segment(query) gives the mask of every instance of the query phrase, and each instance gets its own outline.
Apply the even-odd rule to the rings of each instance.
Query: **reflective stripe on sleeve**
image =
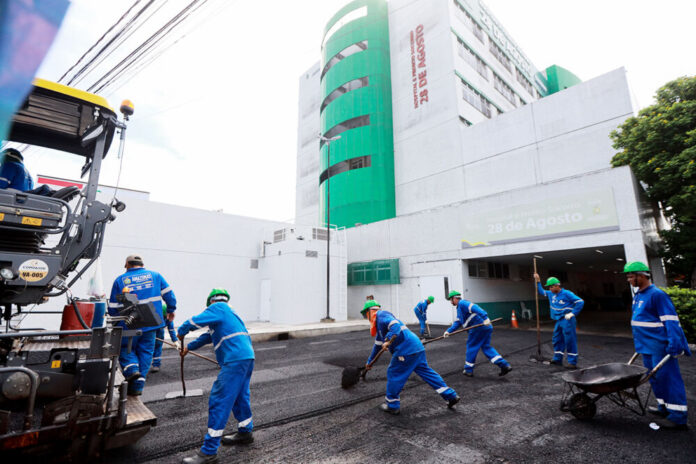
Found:
[[[472,318],[475,317],[476,314],[474,313],[472,313],[466,320],[463,324],[464,329],[466,327],[467,327]]]
[[[632,320],[631,323],[632,326],[645,327],[649,327],[653,328],[658,327],[664,327],[664,324],[661,322],[648,322]]]
[[[674,321],[679,322],[679,317],[676,315],[663,315],[665,316],[660,316],[660,320],[663,321]]]
[[[193,321],[191,317],[188,322],[197,329],[201,329],[203,328],[194,322]]]
[[[167,293],[172,291],[171,287],[166,287],[166,288],[161,290],[161,295],[163,295]]]
[[[375,341],[375,345],[380,346],[382,346],[384,342],[382,341]]]
[[[238,423],[238,427],[244,427],[248,425],[252,422],[252,417],[249,417],[249,418],[245,420]]]
[[[474,304],[475,303],[471,302],[468,307],[468,309],[471,313],[471,310]]]
[[[393,320],[388,324],[388,328],[391,328],[391,326],[398,323],[398,321],[397,320]]]
[[[224,431],[224,429],[215,430],[215,429],[208,428],[208,430],[207,432],[209,436],[214,437],[220,437],[223,435]]]
[[[230,334],[225,336],[221,338],[217,345],[214,348],[214,350],[217,350],[225,340],[227,340],[231,338],[243,335],[247,335],[248,337],[248,332],[238,332],[236,333]]]

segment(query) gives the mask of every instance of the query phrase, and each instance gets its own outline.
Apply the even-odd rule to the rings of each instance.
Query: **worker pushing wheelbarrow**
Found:
[[[560,409],[565,412],[569,412],[578,419],[583,420],[592,419],[596,413],[596,404],[602,397],[606,397],[616,404],[642,416],[646,414],[648,402],[652,392],[650,388],[643,398],[637,389],[656,374],[658,370],[668,362],[672,355],[667,354],[651,371],[641,366],[633,365],[639,354],[635,353],[628,363],[611,363],[592,367],[572,372],[565,373],[562,377],[566,383]]]

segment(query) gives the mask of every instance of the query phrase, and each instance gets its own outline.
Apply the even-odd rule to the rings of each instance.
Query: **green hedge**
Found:
[[[680,322],[689,343],[696,343],[696,290],[676,287],[663,288],[672,300],[679,316]]]

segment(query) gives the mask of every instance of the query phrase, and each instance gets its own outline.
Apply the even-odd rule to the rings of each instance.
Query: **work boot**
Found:
[[[137,379],[141,377],[141,373],[139,372],[135,372],[135,373],[125,378],[125,380],[129,382],[129,385],[132,385]]]
[[[562,360],[551,360],[550,363],[552,365],[562,366],[563,364]]]
[[[446,406],[450,409],[453,409],[456,404],[460,401],[460,397],[458,395],[448,401],[448,405]]]
[[[509,365],[507,365],[500,368],[499,376],[503,376],[507,374],[513,370],[513,368]]]
[[[578,369],[577,365],[573,364],[569,364],[565,366],[565,369],[572,370],[576,370]]]
[[[463,373],[465,376],[470,377],[474,377],[474,376],[473,372],[472,372],[465,370],[464,369]]]
[[[654,406],[650,406],[647,408],[647,412],[654,415],[664,418],[666,418],[667,417],[669,413],[666,409]]]
[[[400,413],[400,409],[398,408],[391,408],[385,403],[384,403],[380,405],[380,409],[385,412],[392,415],[399,415]]]
[[[253,432],[236,432],[235,434],[223,436],[221,440],[222,445],[226,446],[237,445],[244,445],[251,444],[254,440],[253,436]]]
[[[152,366],[149,371],[149,373],[156,373],[160,371],[160,367],[158,366]]]
[[[128,387],[127,394],[129,396],[141,396],[142,394],[142,390],[136,390],[129,388]]]
[[[661,428],[668,430],[687,430],[688,428],[687,424],[677,424],[666,418],[660,418],[655,421]]]
[[[217,454],[211,455],[207,455],[203,454],[199,449],[194,456],[187,457],[182,460],[182,464],[209,464],[218,462],[218,458]]]

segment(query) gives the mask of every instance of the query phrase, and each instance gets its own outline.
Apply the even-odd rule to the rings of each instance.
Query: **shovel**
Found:
[[[458,330],[450,333],[450,336],[467,331],[471,330],[472,329],[484,326],[486,324],[478,324],[473,326],[472,326],[461,329]],[[444,335],[428,340],[422,342],[423,345],[440,340],[445,339]],[[491,320],[491,325],[496,322],[500,322],[503,318],[497,318],[493,320]]]
[[[367,371],[365,367],[348,366],[343,369],[342,374],[341,386],[345,389],[349,388],[355,385],[359,382],[360,378],[364,379]],[[388,348],[391,341],[384,344],[381,349],[367,366],[369,369],[373,366],[379,358]]]
[[[181,380],[182,384],[182,391],[177,391],[169,392],[165,395],[165,399],[171,399],[183,397],[194,397],[203,396],[203,389],[194,389],[187,392],[184,375],[184,360],[185,356],[181,355],[180,358]],[[208,360],[214,362],[213,360],[204,356],[195,354],[198,356]],[[177,346],[175,345],[160,339],[159,340],[170,345]],[[183,347],[183,338],[181,338],[182,345]]]

